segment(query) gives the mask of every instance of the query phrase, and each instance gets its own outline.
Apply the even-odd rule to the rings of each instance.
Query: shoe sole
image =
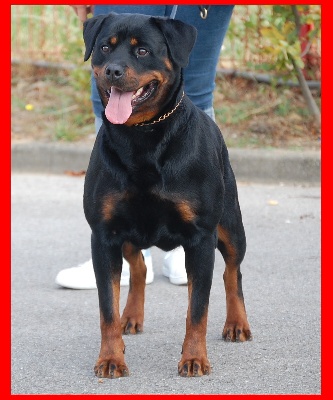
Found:
[[[86,285],[76,285],[78,286],[73,285],[65,284],[58,280],[55,280],[56,284],[62,287],[67,289],[82,290],[86,290],[97,289],[97,286]]]
[[[173,276],[168,274],[168,268],[165,266],[163,266],[162,272],[165,277],[169,278],[170,282],[175,285],[187,285],[187,277],[181,276],[182,277],[177,276]]]
[[[177,285],[187,285],[187,278],[185,279],[181,277],[182,278],[176,277],[174,277],[170,276],[169,279],[172,284]]]

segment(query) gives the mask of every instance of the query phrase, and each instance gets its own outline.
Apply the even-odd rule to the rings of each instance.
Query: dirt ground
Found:
[[[238,78],[219,78],[216,82],[215,99],[214,104],[217,122],[229,147],[265,148],[269,147],[289,149],[320,149],[321,141],[321,134],[309,114],[301,92],[298,88],[282,87],[274,88],[266,84],[261,84]],[[73,83],[73,78],[67,74],[56,73],[52,75],[44,71],[31,71],[18,78],[16,73],[12,73],[12,116],[11,137],[13,142],[22,141],[74,141],[91,140],[94,136],[94,122],[89,95],[89,87],[83,88]],[[313,95],[320,108],[320,93],[314,90]]]

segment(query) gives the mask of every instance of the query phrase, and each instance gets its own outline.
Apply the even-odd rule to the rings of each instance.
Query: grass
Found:
[[[12,80],[12,93],[11,100],[13,120],[12,123],[12,135],[14,138],[19,136],[23,137],[49,140],[76,141],[81,139],[94,132],[94,118],[90,98],[90,91],[89,87],[83,91],[76,88],[71,75],[66,74],[61,76],[53,75],[46,75],[39,78],[42,74],[36,71],[32,74],[18,79],[14,72],[15,79]],[[90,79],[90,73],[84,70],[88,83]],[[25,109],[27,104],[31,104],[33,108],[30,110]]]
[[[252,148],[261,147],[268,148],[272,147],[287,148],[320,148],[320,131],[316,128],[299,88],[274,87],[269,85],[246,81],[242,79],[217,79],[214,105],[217,123],[223,133],[226,142],[229,147],[248,147]],[[314,92],[316,100],[320,108],[320,96]]]
[[[12,49],[16,51],[12,55],[13,58],[20,58],[24,60],[27,57],[38,60],[42,59],[50,61],[62,62],[64,59],[64,52],[66,51],[67,43],[82,37],[82,28],[79,20],[72,9],[68,6],[39,5],[34,6],[24,5],[11,5],[11,35]]]

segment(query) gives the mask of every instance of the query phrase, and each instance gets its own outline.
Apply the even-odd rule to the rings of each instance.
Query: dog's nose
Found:
[[[105,72],[108,78],[112,80],[114,79],[116,80],[120,78],[124,75],[125,69],[123,66],[116,64],[110,64],[106,67]]]

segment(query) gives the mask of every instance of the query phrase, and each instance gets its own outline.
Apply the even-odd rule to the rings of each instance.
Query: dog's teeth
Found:
[[[141,95],[143,91],[143,87],[140,87],[142,88],[138,89],[134,96],[135,97],[137,97]]]

